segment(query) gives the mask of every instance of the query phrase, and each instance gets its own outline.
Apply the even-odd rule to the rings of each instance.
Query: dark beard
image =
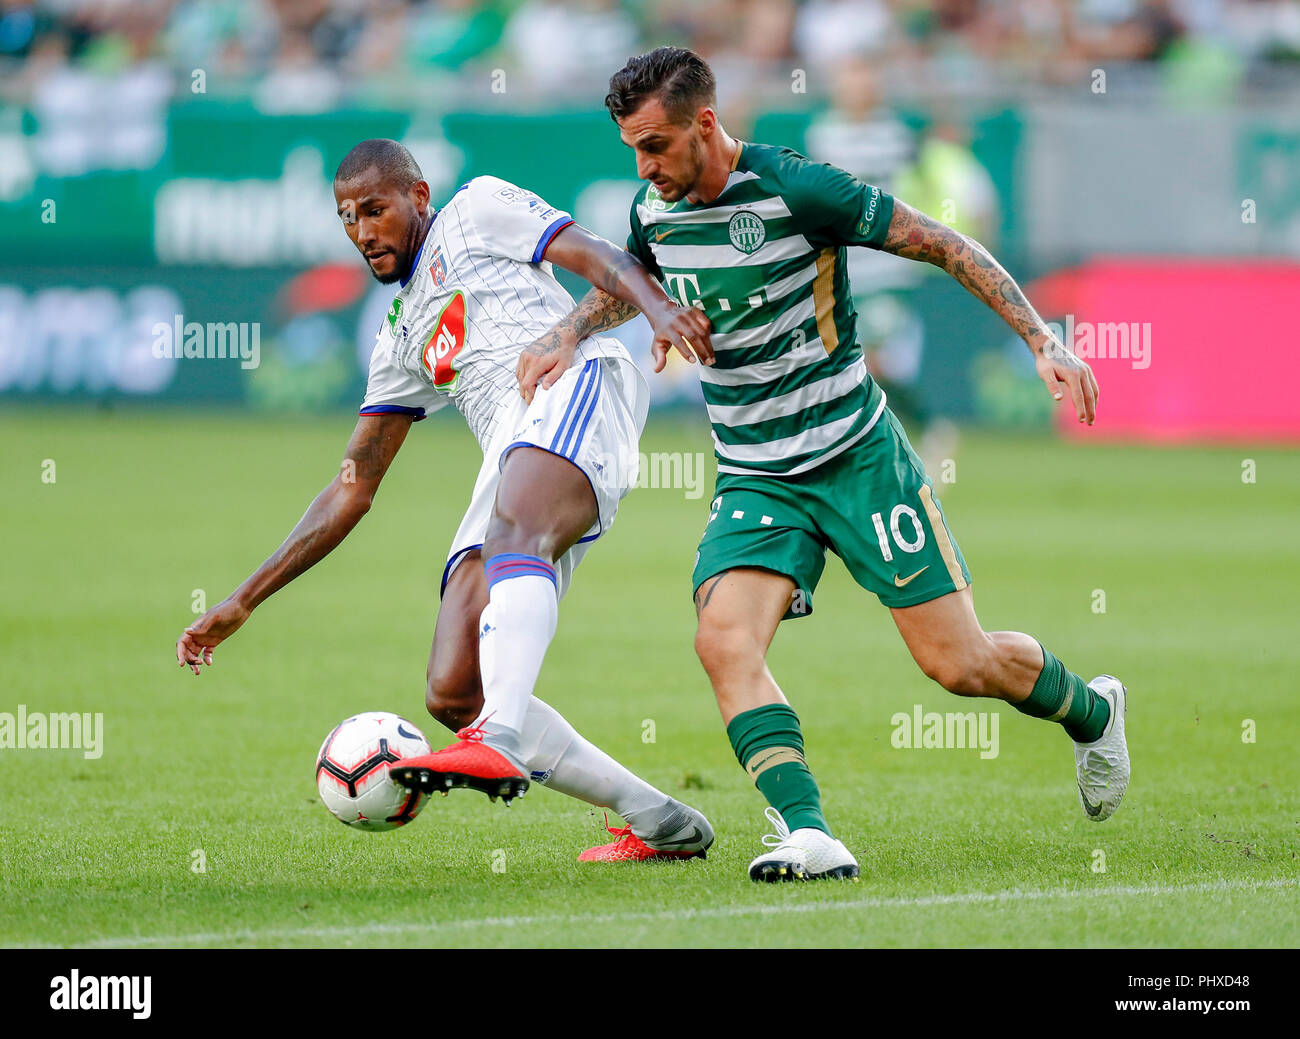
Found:
[[[381,276],[370,270],[376,280],[382,284],[390,284],[397,283],[414,273],[413,268],[414,262],[422,241],[421,234],[423,227],[423,222],[417,218],[408,237],[407,248],[401,253],[394,252],[395,263],[393,273],[386,276]]]
[[[687,182],[683,187],[682,198],[686,197],[696,188],[704,169],[704,162],[702,148],[698,140],[692,139],[690,143],[689,155],[691,166],[691,170]]]

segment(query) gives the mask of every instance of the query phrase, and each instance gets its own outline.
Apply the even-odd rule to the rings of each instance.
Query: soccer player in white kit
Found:
[[[621,249],[590,234],[531,192],[493,177],[478,177],[459,189],[440,211],[429,207],[429,188],[408,150],[393,140],[362,141],[342,160],[334,184],[339,216],[379,282],[401,282],[375,342],[361,414],[339,476],[318,496],[283,545],[226,600],[207,612],[177,640],[177,659],[198,673],[216,645],[240,628],[256,605],[328,554],[360,520],[412,424],[450,402],[462,413],[484,452],[484,464],[442,572],[442,597],[427,674],[426,708],[457,734],[457,742],[434,754],[402,761],[392,772],[398,783],[432,792],[466,785],[508,802],[535,781],[618,813],[628,823],[613,843],[582,852],[584,862],[701,857],[714,838],[704,815],[647,784],[580,736],[560,714],[531,694],[556,626],[558,604],[586,550],[612,525],[621,499],[636,480],[638,438],[646,418],[649,389],[624,347],[614,338],[541,339],[574,305],[550,271],[554,261],[644,311],[655,330],[656,369],[661,369],[669,348],[710,361],[709,324],[697,310],[675,305],[646,271]]]

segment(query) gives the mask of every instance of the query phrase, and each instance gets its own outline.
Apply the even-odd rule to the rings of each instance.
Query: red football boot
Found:
[[[578,858],[578,862],[615,862],[689,859],[695,857],[704,859],[707,845],[691,850],[654,849],[636,836],[629,827],[618,829],[608,827],[606,818],[606,829],[617,838],[614,842],[590,848],[582,852]],[[713,843],[711,830],[708,836],[708,844]]]
[[[390,766],[390,775],[395,782],[408,789],[446,794],[453,787],[468,787],[486,793],[492,801],[500,796],[508,806],[513,798],[523,796],[529,786],[529,781],[504,755],[483,743],[482,725],[458,730],[457,742],[434,753],[404,759]]]

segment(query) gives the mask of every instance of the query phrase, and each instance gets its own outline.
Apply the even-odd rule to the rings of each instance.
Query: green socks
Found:
[[[819,788],[805,761],[802,736],[797,715],[787,704],[772,704],[743,712],[734,717],[727,727],[727,733],[737,759],[770,804],[780,812],[790,830],[811,827],[832,835],[821,809]]]
[[[1110,708],[1108,702],[1090,689],[1082,678],[1065,668],[1055,656],[1043,646],[1044,666],[1028,699],[1014,705],[1018,711],[1031,716],[1059,722],[1074,741],[1081,743],[1091,743],[1100,738],[1110,718]]]

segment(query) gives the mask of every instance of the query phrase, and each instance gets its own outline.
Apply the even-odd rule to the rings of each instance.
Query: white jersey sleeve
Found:
[[[485,250],[491,255],[529,263],[541,263],[548,244],[562,228],[573,222],[571,215],[548,204],[536,194],[495,177],[482,176],[470,181],[467,190],[473,222]]]
[[[430,384],[399,366],[394,355],[391,338],[381,332],[371,357],[365,396],[359,411],[360,415],[398,413],[412,415],[417,422],[444,406],[448,401]]]

